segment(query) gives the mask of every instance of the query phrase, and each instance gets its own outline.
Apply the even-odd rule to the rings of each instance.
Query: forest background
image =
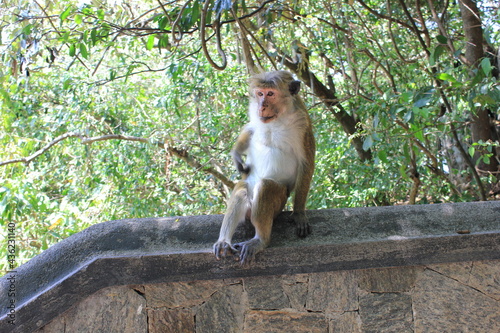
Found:
[[[250,74],[264,70],[286,69],[303,82],[301,92],[313,121],[317,145],[316,169],[308,203],[309,209],[382,205],[433,203],[499,199],[500,156],[499,9],[498,1],[446,0],[306,0],[302,1],[196,0],[119,1],[115,0],[3,0],[0,9],[0,148],[0,270],[4,272],[23,263],[56,242],[95,223],[122,218],[212,214],[224,213],[225,202],[238,176],[228,153],[247,117],[248,94],[247,81]]]

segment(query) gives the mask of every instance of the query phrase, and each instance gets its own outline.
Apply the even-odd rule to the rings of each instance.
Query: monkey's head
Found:
[[[292,74],[287,71],[273,71],[255,75],[250,80],[250,93],[251,103],[250,110],[251,116],[258,116],[260,121],[267,124],[277,119],[288,110],[293,110],[293,104],[294,98],[298,93],[300,89],[300,81],[294,80]]]

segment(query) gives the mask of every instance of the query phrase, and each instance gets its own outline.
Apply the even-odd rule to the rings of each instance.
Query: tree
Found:
[[[260,1],[200,0],[100,2],[40,1],[4,1],[0,26],[2,48],[0,88],[1,129],[0,134],[0,213],[4,223],[15,221],[21,262],[59,240],[91,224],[110,219],[146,216],[222,213],[227,196],[237,175],[227,154],[245,118],[247,104],[246,79],[250,73],[261,70],[289,69],[308,87],[302,91],[313,120],[318,148],[314,185],[308,208],[495,199],[499,189],[499,117],[500,87],[498,83],[498,6],[488,1],[395,1]]]
[[[465,51],[465,65],[472,69],[480,70],[481,62],[484,60],[485,75],[488,75],[492,65],[485,50],[492,50],[483,38],[483,32],[481,18],[481,14],[475,2],[470,0],[462,0],[459,2],[466,42]],[[482,142],[490,142],[499,141],[499,136],[494,123],[494,118],[490,118],[491,111],[483,105],[472,110],[471,132],[473,143],[478,144]],[[498,173],[499,158],[488,158],[488,161],[482,160],[479,164],[479,169],[484,172]],[[493,64],[497,69],[496,77],[498,78],[498,59]],[[499,147],[496,147],[496,154],[493,156],[500,156]],[[476,160],[480,158],[479,153],[474,156]],[[472,78],[476,74],[472,70],[471,74]]]

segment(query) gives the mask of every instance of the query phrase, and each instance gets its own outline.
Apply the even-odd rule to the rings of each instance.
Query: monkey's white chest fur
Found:
[[[290,192],[295,185],[298,170],[305,157],[303,146],[304,135],[303,122],[299,119],[292,118],[288,121],[276,124],[274,122],[272,126],[252,126],[253,132],[249,152],[248,150],[247,162],[250,166],[250,173],[247,181],[251,190],[262,179],[270,179],[287,186]]]

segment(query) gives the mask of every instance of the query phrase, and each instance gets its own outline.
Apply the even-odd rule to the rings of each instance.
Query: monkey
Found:
[[[316,147],[310,117],[302,100],[298,94],[300,89],[300,81],[295,80],[289,71],[273,71],[254,75],[249,79],[249,123],[244,126],[233,147],[231,153],[236,169],[242,174],[242,179],[236,184],[228,201],[218,240],[212,248],[218,261],[229,254],[238,254],[241,265],[252,262],[257,254],[269,245],[273,221],[283,209],[291,193],[294,192],[292,216],[295,222],[296,234],[303,238],[312,232],[305,210],[306,202],[313,174]],[[230,243],[237,225],[249,219],[255,230],[255,236],[247,241],[235,244]]]

